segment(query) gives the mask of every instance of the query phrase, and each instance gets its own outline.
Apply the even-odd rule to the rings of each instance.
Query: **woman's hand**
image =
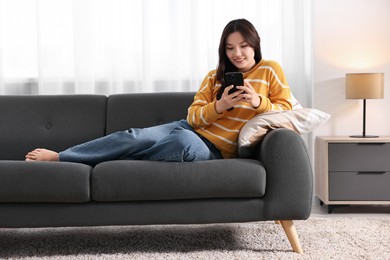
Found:
[[[227,110],[231,108],[240,102],[245,102],[251,105],[255,108],[259,107],[261,102],[261,100],[258,94],[254,89],[249,82],[245,81],[244,82],[244,86],[237,86],[238,91],[235,92],[229,95],[228,93],[233,87],[233,85],[230,86],[226,88],[225,89],[220,99],[215,104],[215,108],[217,113],[221,113],[225,110]]]
[[[243,100],[243,99],[244,98],[239,96],[243,94],[243,91],[241,90],[236,91],[230,94],[229,95],[229,91],[235,86],[231,85],[227,87],[226,87],[223,92],[221,97],[215,104],[215,108],[216,112],[220,114],[225,110],[227,110],[231,108],[235,105]]]
[[[244,86],[237,86],[237,89],[241,90],[244,92],[236,98],[238,98],[242,99],[239,101],[245,102],[251,105],[252,105],[252,107],[256,108],[260,106],[261,100],[258,94],[254,89],[249,82],[245,81],[244,82]]]

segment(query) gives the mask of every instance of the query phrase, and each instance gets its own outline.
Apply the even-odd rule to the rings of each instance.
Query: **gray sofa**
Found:
[[[15,96],[0,96],[0,228],[85,226],[171,224],[197,224],[280,220],[294,251],[302,252],[292,220],[301,220],[309,217],[312,198],[312,170],[306,147],[300,136],[287,129],[272,130],[266,136],[251,159],[242,158],[194,162],[116,161],[103,162],[93,168],[84,164],[61,162],[24,162],[24,155],[34,148],[42,147],[58,151],[82,142],[132,127],[146,127],[185,118],[187,109],[192,102],[194,92],[172,93],[120,94],[111,96],[93,95]]]

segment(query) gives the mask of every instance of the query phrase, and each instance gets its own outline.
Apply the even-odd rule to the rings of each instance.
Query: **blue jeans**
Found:
[[[121,131],[90,141],[70,148],[59,153],[59,161],[79,162],[91,165],[95,165],[103,161],[116,160],[143,160],[166,161],[173,161],[177,162],[186,161],[196,161],[216,159],[221,159],[222,157],[218,149],[209,141],[195,132],[193,128],[188,124],[186,120],[182,120],[147,128],[132,128],[125,131]]]

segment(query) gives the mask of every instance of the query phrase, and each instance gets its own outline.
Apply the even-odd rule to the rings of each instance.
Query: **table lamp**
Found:
[[[356,138],[375,138],[379,136],[366,135],[366,99],[380,99],[384,98],[384,73],[351,73],[346,75],[346,99],[363,99],[363,134],[350,136]]]

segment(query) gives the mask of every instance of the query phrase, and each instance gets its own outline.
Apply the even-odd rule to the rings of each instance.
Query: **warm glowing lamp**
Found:
[[[384,73],[353,73],[349,74],[346,74],[346,99],[363,99],[363,135],[358,135],[352,136],[350,137],[363,138],[374,138],[379,136],[366,135],[366,99],[380,99],[384,98]]]

